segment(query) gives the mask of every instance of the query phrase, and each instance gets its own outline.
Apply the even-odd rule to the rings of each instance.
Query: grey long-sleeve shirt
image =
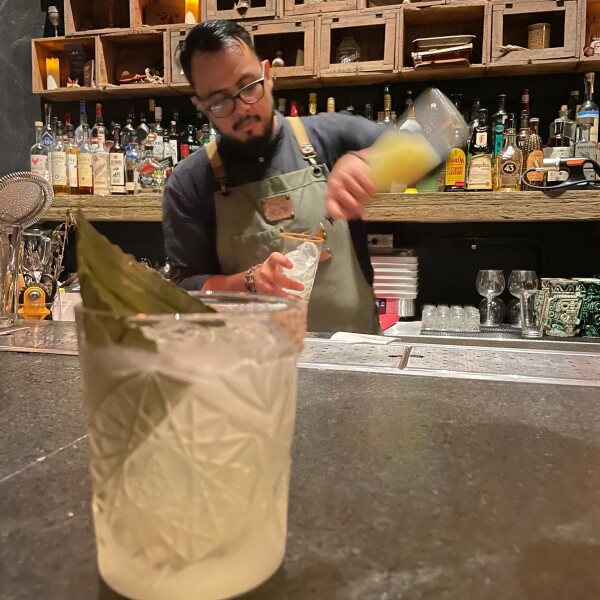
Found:
[[[173,280],[187,290],[199,290],[211,275],[223,274],[216,250],[216,224],[214,194],[218,188],[205,149],[201,148],[176,167],[165,188],[163,207],[163,228],[166,254],[173,268]],[[302,157],[291,127],[280,114],[276,113],[278,117],[271,139],[260,151],[254,148],[248,153],[242,144],[231,144],[223,139],[218,139],[218,147],[228,178],[229,187],[233,187],[301,169],[308,165]],[[364,118],[336,113],[324,113],[302,118],[309,138],[317,154],[317,162],[326,164],[330,170],[337,160],[348,151],[363,149],[373,144],[385,129]],[[369,258],[365,226],[362,221],[351,221],[349,225],[354,247],[359,263],[367,281],[372,285],[373,273]]]

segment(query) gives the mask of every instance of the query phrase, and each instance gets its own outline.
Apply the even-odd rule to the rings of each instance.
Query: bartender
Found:
[[[303,285],[287,278],[281,270],[293,266],[281,252],[281,232],[323,231],[325,243],[308,307],[308,330],[317,331],[380,332],[372,285],[373,275],[368,252],[366,229],[361,219],[366,201],[376,192],[364,157],[383,129],[365,118],[332,113],[286,119],[274,109],[273,82],[269,62],[260,60],[245,29],[233,21],[215,20],[196,25],[185,39],[180,56],[181,65],[195,92],[194,104],[207,115],[220,136],[177,165],[164,190],[163,223],[166,253],[172,265],[173,280],[186,290],[251,292],[286,296],[284,288],[302,290]]]

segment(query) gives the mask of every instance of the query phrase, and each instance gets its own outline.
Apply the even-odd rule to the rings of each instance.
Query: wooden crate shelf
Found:
[[[471,222],[526,222],[541,221],[550,222],[591,220],[600,222],[600,192],[586,191],[568,191],[558,196],[533,191],[508,193],[439,193],[414,195],[398,194],[380,194],[367,205],[365,220],[375,222],[412,222],[435,223]],[[57,196],[44,220],[59,221],[64,219],[68,210],[82,209],[91,220],[106,221],[162,221],[162,197],[153,195],[121,196]]]
[[[206,19],[222,19],[246,21],[251,21],[257,19],[272,19],[280,15],[279,4],[279,0],[252,0],[246,3],[242,0],[206,0]]]
[[[356,76],[363,73],[382,72],[393,73],[395,64],[396,38],[398,14],[398,10],[389,10],[367,9],[356,13],[337,16],[326,15],[321,17],[320,32],[318,47],[320,56],[319,63],[318,76],[324,80],[334,79],[338,77]],[[336,53],[339,46],[346,37],[353,38],[360,48],[361,53],[359,62],[341,63],[337,62]]]
[[[139,33],[113,34],[99,36],[97,59],[98,87],[117,97],[137,97],[145,95],[168,95],[172,94],[168,87],[170,75],[169,68],[170,61],[165,40],[167,33],[160,31],[147,31]],[[158,68],[164,73],[164,84],[118,84],[119,73],[126,68],[135,73],[143,73],[146,67],[153,68]]]
[[[417,5],[408,5],[399,12],[399,29],[396,61],[397,69],[405,73],[411,73],[411,77],[420,77],[416,72],[424,71],[426,76],[437,77],[437,71],[448,71],[451,78],[454,67],[419,67],[415,68],[411,54],[414,50],[413,41],[419,38],[458,35],[474,35],[473,48],[471,59],[471,66],[487,64],[489,58],[488,39],[486,24],[486,16],[487,2],[478,0],[456,1],[444,5],[421,8]],[[465,73],[474,72],[465,67],[456,67]]]
[[[327,0],[316,2],[305,2],[302,0],[281,0],[283,8],[283,17],[293,16],[335,13],[341,13],[362,8],[362,0]]]
[[[75,97],[74,90],[78,90],[82,97],[89,92],[96,93],[93,87],[83,87],[83,81],[79,81],[81,88],[67,88],[67,80],[71,75],[67,51],[67,46],[83,46],[86,61],[96,59],[98,40],[96,36],[74,38],[58,37],[33,39],[31,43],[32,53],[32,92],[38,94],[42,94],[47,97],[56,96],[62,93],[67,93],[68,97]],[[46,59],[58,58],[60,66],[60,86],[53,90],[47,90],[47,80]],[[95,71],[94,78],[97,86],[98,78],[97,61],[95,64]]]
[[[104,33],[117,32],[132,27],[132,12],[135,8],[136,3],[128,0],[113,0],[112,23],[109,17],[108,2],[104,0],[66,0],[64,4],[64,12],[65,32],[67,36],[90,35]]]
[[[283,51],[283,57],[286,66],[282,67],[271,66],[271,73],[276,82],[285,78],[313,77],[315,71],[316,21],[316,17],[299,17],[293,21],[287,22],[243,22],[244,27],[251,35],[259,56],[272,62],[278,50]]]
[[[491,0],[491,63],[528,63],[533,60],[540,61],[553,61],[561,59],[575,59],[579,57],[581,49],[578,22],[578,0],[520,0],[516,2],[500,0]],[[528,48],[528,26],[539,22],[546,22],[551,24],[550,47],[546,49],[517,51],[506,54],[502,53],[499,47],[508,43]]]

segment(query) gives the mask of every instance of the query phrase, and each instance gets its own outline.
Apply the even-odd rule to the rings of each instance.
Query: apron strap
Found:
[[[216,181],[219,183],[222,195],[226,195],[228,193],[227,178],[226,172],[221,158],[218,151],[217,145],[214,139],[205,145],[207,156],[211,165]]]
[[[286,117],[287,122],[289,123],[292,129],[293,133],[300,148],[303,158],[309,162],[312,167],[318,167],[316,160],[317,155],[315,150],[309,139],[306,129],[300,117]]]

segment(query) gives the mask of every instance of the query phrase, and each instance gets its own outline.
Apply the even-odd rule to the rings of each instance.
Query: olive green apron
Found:
[[[314,152],[300,118],[288,118],[300,147],[299,151],[310,164],[307,168],[228,189],[225,170],[214,141],[206,145],[207,154],[220,189],[215,194],[217,249],[218,257],[223,273],[227,275],[243,272],[252,266],[265,260],[273,252],[282,250],[281,232],[299,233],[322,229],[326,236],[324,247],[330,250],[331,258],[320,262],[308,307],[308,331],[345,331],[367,333],[380,333],[373,290],[366,280],[357,259],[347,223],[343,221],[327,221],[325,203],[327,170],[325,165],[317,165]],[[284,202],[291,202],[292,210],[277,222],[269,221],[264,205],[274,198],[284,198]]]

